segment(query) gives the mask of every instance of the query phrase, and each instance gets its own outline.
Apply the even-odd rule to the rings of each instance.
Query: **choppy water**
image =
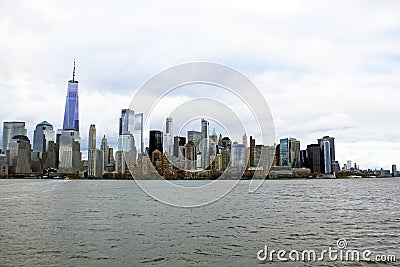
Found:
[[[272,249],[299,250],[312,249],[321,250],[330,246],[336,247],[336,239],[345,238],[350,248],[369,249],[377,253],[396,254],[400,262],[400,179],[357,179],[347,180],[267,180],[256,194],[247,193],[248,182],[242,181],[230,194],[213,204],[191,209],[172,207],[161,203],[148,196],[132,181],[98,181],[79,180],[67,181],[45,180],[0,180],[0,266],[18,265],[95,266],[157,265],[188,266],[234,265],[249,266],[258,265],[257,252],[266,245]],[[337,262],[324,262],[325,265],[342,266]],[[187,185],[203,181],[184,181]],[[307,265],[321,265],[321,263],[307,263]],[[273,265],[289,263],[263,263]],[[297,266],[302,263],[290,263]],[[147,181],[154,184],[158,181]]]

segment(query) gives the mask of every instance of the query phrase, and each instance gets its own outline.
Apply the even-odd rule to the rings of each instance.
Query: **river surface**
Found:
[[[343,262],[332,261],[316,262],[299,262],[261,261],[257,259],[257,252],[265,248],[277,250],[313,250],[320,251],[329,247],[337,248],[337,239],[346,239],[348,249],[372,250],[374,254],[397,255],[397,262],[385,265],[390,266],[400,262],[400,179],[396,178],[373,179],[266,180],[256,193],[248,194],[248,181],[241,181],[234,190],[215,203],[197,208],[180,208],[167,205],[155,200],[142,191],[134,181],[108,180],[75,180],[69,181],[47,180],[0,180],[0,266],[188,266],[302,266],[343,266]],[[208,181],[180,181],[186,186],[203,184]],[[372,264],[368,262],[362,262],[355,266]],[[146,181],[153,184],[158,181]]]

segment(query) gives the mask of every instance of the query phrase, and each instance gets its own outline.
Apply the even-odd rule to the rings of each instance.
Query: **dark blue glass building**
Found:
[[[68,90],[66,100],[64,118],[63,126],[63,130],[72,129],[79,132],[79,115],[78,94],[78,81],[75,80],[75,62],[74,60],[73,79],[68,82]]]

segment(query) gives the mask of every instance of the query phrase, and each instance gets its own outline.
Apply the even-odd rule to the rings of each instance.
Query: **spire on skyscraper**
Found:
[[[74,62],[73,73],[73,77],[72,82],[75,82],[75,60],[74,58]]]

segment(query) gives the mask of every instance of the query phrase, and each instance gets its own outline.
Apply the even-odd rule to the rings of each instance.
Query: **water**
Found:
[[[18,265],[35,266],[39,265],[76,266],[139,266],[144,265],[167,266],[258,266],[261,262],[257,258],[257,252],[267,246],[272,249],[298,250],[313,249],[320,251],[330,246],[336,248],[336,241],[340,238],[346,238],[349,248],[364,250],[369,249],[376,253],[395,254],[400,258],[400,179],[348,179],[342,180],[267,180],[256,194],[247,193],[248,181],[242,181],[230,194],[213,204],[198,208],[189,209],[172,207],[161,203],[148,196],[132,181],[100,181],[78,180],[68,181],[46,180],[0,180],[0,266],[13,266]],[[206,181],[182,181],[186,185],[204,183]],[[329,266],[342,266],[337,262],[324,262]],[[263,264],[274,266],[280,262],[264,262]],[[305,265],[322,265],[314,262]],[[301,263],[290,263],[295,267]],[[154,184],[158,181],[147,181]]]

